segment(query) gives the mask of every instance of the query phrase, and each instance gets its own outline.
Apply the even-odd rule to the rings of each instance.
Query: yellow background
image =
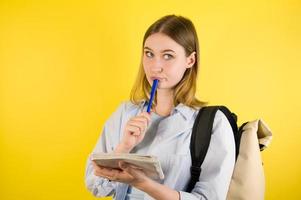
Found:
[[[300,154],[301,140],[300,104],[301,40],[301,2],[292,0],[218,1],[177,1],[173,0],[131,1],[19,1],[0,0],[0,199],[7,200],[94,199],[84,186],[84,174],[86,158],[94,146],[105,121],[122,101],[128,99],[130,90],[135,78],[139,63],[142,38],[147,27],[161,16],[168,14],[178,14],[189,17],[194,23],[199,34],[201,53],[201,71],[198,84],[198,97],[213,104],[224,104],[239,115],[239,123],[261,117],[268,123],[274,134],[272,144],[263,154],[267,186],[266,199],[301,199],[301,158]]]

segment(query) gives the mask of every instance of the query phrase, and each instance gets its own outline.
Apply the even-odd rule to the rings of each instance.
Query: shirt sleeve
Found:
[[[103,128],[102,132],[92,153],[97,152],[112,152],[117,144],[119,140],[121,131],[122,121],[122,117],[125,111],[125,103],[122,103],[118,108],[106,122]],[[97,197],[110,196],[115,194],[115,190],[118,182],[111,181],[105,178],[99,177],[94,174],[94,169],[89,156],[87,160],[85,175],[85,184],[88,189],[93,195]]]
[[[223,112],[218,110],[215,116],[213,126],[211,139],[208,151],[206,156],[202,165],[202,170],[199,179],[191,193],[180,191],[180,199],[183,200],[224,200],[226,199],[229,186],[234,168],[235,162],[235,143],[233,135],[233,131],[229,122]]]

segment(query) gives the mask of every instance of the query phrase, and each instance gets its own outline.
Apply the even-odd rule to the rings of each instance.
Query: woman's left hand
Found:
[[[94,169],[94,174],[97,176],[104,177],[110,180],[114,181],[121,182],[137,187],[146,182],[151,180],[150,178],[146,176],[144,172],[133,165],[120,161],[119,164],[120,169],[114,169],[97,165],[93,160],[92,162]]]

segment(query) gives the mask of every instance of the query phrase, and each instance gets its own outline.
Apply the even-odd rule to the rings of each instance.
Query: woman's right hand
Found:
[[[117,148],[116,147],[115,153],[126,153],[130,152],[132,148],[133,148],[142,141],[145,135],[146,130],[150,123],[151,119],[150,114],[147,112],[141,112],[140,114],[134,117],[130,118],[130,119],[125,126],[125,128],[123,136],[121,142]]]

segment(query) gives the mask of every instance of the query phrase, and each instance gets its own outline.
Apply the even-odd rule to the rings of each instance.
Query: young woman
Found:
[[[158,157],[165,176],[164,180],[153,180],[149,178],[141,171],[126,163],[119,163],[121,170],[106,168],[97,165],[88,158],[86,173],[86,186],[95,196],[100,197],[113,195],[116,200],[133,199],[155,199],[180,200],[208,199],[212,200],[219,199],[226,199],[227,192],[235,162],[235,144],[231,127],[227,119],[221,111],[217,112],[214,120],[212,137],[207,154],[202,166],[202,172],[193,190],[189,193],[185,191],[190,178],[191,159],[189,146],[193,124],[199,109],[206,104],[195,97],[196,87],[196,80],[199,66],[199,46],[196,31],[192,22],[188,19],[180,16],[170,15],[163,17],[150,26],[146,32],[143,41],[143,53],[140,67],[136,82],[131,92],[131,101],[123,102],[107,121],[104,126],[101,136],[92,152],[104,152],[150,154]],[[159,80],[157,91],[151,113],[146,113],[146,107],[150,98],[149,94],[154,78]]]

